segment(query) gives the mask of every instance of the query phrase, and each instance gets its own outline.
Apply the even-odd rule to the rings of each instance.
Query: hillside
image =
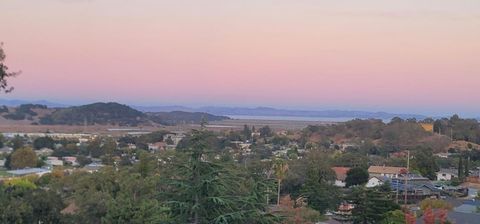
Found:
[[[229,119],[228,117],[218,116],[205,113],[194,113],[177,111],[166,113],[144,113],[122,104],[112,102],[110,103],[95,103],[86,105],[60,108],[49,108],[45,105],[27,104],[16,107],[0,107],[1,122],[6,122],[14,124],[27,124],[50,125],[108,125],[129,126],[150,125],[170,125],[190,123],[199,124],[204,117],[210,121],[215,121]]]
[[[44,124],[49,125],[53,124],[68,125],[82,125],[86,123],[90,125],[96,124],[105,125],[110,125],[114,124],[122,126],[136,126],[140,124],[148,122],[145,114],[141,112],[124,105],[116,103],[95,103],[93,104],[57,109],[53,113],[40,118],[40,124]]]

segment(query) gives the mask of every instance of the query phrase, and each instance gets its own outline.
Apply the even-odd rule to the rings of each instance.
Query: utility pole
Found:
[[[406,208],[407,205],[408,197],[408,178],[410,162],[410,150],[408,150],[407,153],[407,171],[405,176],[404,189],[404,195],[405,193],[404,198],[405,196],[404,200],[404,204]]]

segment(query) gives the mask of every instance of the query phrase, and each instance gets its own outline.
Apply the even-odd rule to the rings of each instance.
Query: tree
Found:
[[[273,132],[269,126],[265,126],[259,129],[260,135],[260,137],[266,138],[267,137],[271,137],[273,134]]]
[[[282,159],[276,159],[273,164],[273,168],[275,175],[277,179],[277,206],[280,205],[281,184],[282,180],[284,180],[287,174],[288,169],[289,169],[287,161],[286,161]]]
[[[387,213],[385,218],[382,223],[383,224],[405,224],[406,222],[406,214],[404,214],[404,212],[400,210],[395,210]]]
[[[376,188],[367,188],[363,186],[358,186],[353,189],[351,194],[348,196],[349,202],[354,205],[352,212],[352,218],[354,223],[368,224],[379,223],[386,219],[388,217],[388,213],[400,209],[399,205],[394,203],[390,198],[388,194],[380,191]]]
[[[458,170],[458,175],[459,179],[462,179],[462,181],[464,177],[463,162],[463,157],[461,156],[459,157]]]
[[[338,188],[332,184],[335,180],[335,174],[328,163],[328,158],[325,154],[318,151],[312,151],[307,154],[305,162],[307,166],[305,176],[305,182],[301,190],[302,194],[308,201],[308,206],[318,211],[323,214],[330,209],[332,210],[337,209],[340,202],[340,193]]]
[[[212,157],[212,151],[207,148],[208,144],[204,138],[210,134],[204,130],[199,131],[195,130],[192,134],[190,139],[191,147],[184,149],[176,154],[172,161],[168,163],[160,181],[163,185],[160,191],[163,198],[171,209],[171,213],[175,223],[190,223],[194,224],[207,223],[271,223],[275,222],[275,218],[270,215],[266,210],[265,200],[267,191],[266,181],[260,179],[250,178],[239,167],[235,167],[230,163],[222,163]]]
[[[5,143],[5,139],[3,135],[1,133],[0,136],[0,148],[3,148]]]
[[[245,123],[244,128],[242,132],[242,134],[246,140],[247,140],[251,139],[252,133],[252,132],[249,127],[248,127]]]
[[[468,178],[470,175],[470,169],[469,164],[470,166],[469,161],[470,163],[470,157],[467,157],[466,161],[465,159],[464,173],[464,177]]]
[[[174,145],[175,144],[171,137],[169,136],[165,141],[166,144],[169,145]]]
[[[55,144],[55,141],[50,137],[39,137],[34,140],[33,145],[34,149],[48,148],[53,149]]]
[[[13,77],[19,74],[19,72],[10,72],[8,71],[9,69],[7,65],[5,63],[6,56],[4,51],[3,48],[3,43],[0,43],[0,91],[3,91],[7,93],[13,91],[13,87],[9,87],[7,78]]]
[[[28,167],[36,167],[38,160],[36,153],[30,148],[21,148],[14,151],[11,156],[10,167],[10,168],[15,169],[20,169]]]
[[[13,139],[10,142],[11,147],[14,149],[22,148],[25,144],[25,138],[22,137],[18,135],[15,135]]]
[[[432,180],[436,179],[436,173],[438,170],[438,166],[436,162],[435,157],[433,154],[433,150],[430,148],[417,147],[414,151],[414,158],[412,162],[412,165],[413,169],[418,171],[424,176]]]
[[[99,158],[100,156],[104,155],[104,153],[101,146],[101,139],[97,138],[95,139],[94,139],[88,143],[87,150],[90,156],[95,158]]]
[[[113,165],[114,161],[114,154],[117,149],[117,145],[115,140],[111,138],[107,138],[101,147],[101,150],[103,154],[103,162],[107,165]]]
[[[431,207],[427,207],[424,211],[423,218],[424,223],[427,224],[435,224],[435,217]]]
[[[347,187],[366,184],[368,182],[369,176],[368,170],[360,167],[356,167],[347,171],[347,175],[345,180],[346,182],[346,187]]]

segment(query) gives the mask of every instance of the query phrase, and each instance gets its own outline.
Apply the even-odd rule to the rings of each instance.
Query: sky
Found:
[[[290,109],[335,109],[380,111],[437,115],[459,114],[465,116],[480,117],[480,105],[477,100],[480,92],[480,1],[474,0],[246,0],[237,1],[217,0],[134,0],[0,0],[0,38],[7,56],[7,65],[13,70],[21,70],[23,74],[9,81],[15,88],[15,92],[0,97],[7,99],[48,100],[63,103],[87,103],[101,101],[116,101],[134,105],[237,106],[268,106]]]

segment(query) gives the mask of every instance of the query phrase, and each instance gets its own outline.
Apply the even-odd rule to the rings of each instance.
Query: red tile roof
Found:
[[[345,181],[344,180],[346,179],[347,173],[350,169],[349,167],[332,167],[332,169],[335,173],[338,181],[339,180]]]

